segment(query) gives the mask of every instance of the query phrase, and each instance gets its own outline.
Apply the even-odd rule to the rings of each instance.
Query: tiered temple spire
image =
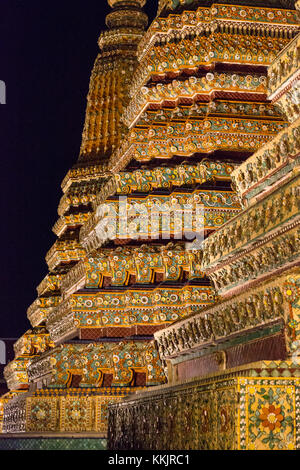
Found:
[[[100,51],[92,73],[80,157],[62,182],[63,193],[58,210],[59,217],[53,229],[58,238],[46,257],[50,272],[38,287],[38,298],[27,311],[34,330],[25,335],[24,342],[42,332],[48,335],[43,349],[25,358],[16,348],[16,359],[7,369],[12,392],[1,400],[4,405],[3,431],[19,433],[50,432],[58,436],[64,433],[107,435],[107,404],[118,401],[137,390],[178,382],[226,369],[227,353],[219,345],[225,343],[232,349],[229,363],[233,368],[249,362],[256,345],[266,359],[273,359],[272,340],[273,326],[252,318],[247,301],[238,303],[245,316],[241,319],[219,316],[217,300],[246,276],[247,260],[228,266],[218,261],[222,249],[231,263],[230,253],[245,239],[250,240],[254,221],[242,212],[245,197],[235,176],[233,188],[231,175],[263,146],[267,146],[288,127],[288,119],[268,99],[267,69],[280,51],[287,47],[299,29],[297,12],[265,1],[265,8],[237,4],[171,0],[159,3],[159,13],[144,35],[147,17],[142,10],[145,0],[108,0],[112,10],[106,20],[108,30],[100,35],[99,43]],[[146,428],[144,412],[139,409],[140,436],[135,432],[134,418],[124,405],[116,410],[110,429],[111,442],[120,447],[136,442],[141,445]],[[19,364],[24,365],[20,382],[12,371]],[[240,325],[250,335],[234,335]],[[184,359],[190,348],[193,356],[189,363]],[[193,240],[204,239],[204,250]],[[167,431],[163,442],[174,442]],[[126,437],[123,432],[130,421],[132,426]],[[226,343],[226,335],[233,333],[232,343]],[[228,226],[235,246],[229,244]],[[272,283],[270,296],[278,294]],[[209,262],[217,258],[217,269]],[[161,435],[155,427],[154,436]]]

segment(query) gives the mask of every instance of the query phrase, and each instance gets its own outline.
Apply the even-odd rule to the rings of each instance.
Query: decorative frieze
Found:
[[[210,274],[214,271],[217,265],[253,244],[259,241],[275,230],[283,230],[285,226],[291,226],[299,217],[299,176],[295,176],[294,178],[274,191],[256,204],[245,210],[237,217],[225,224],[218,230],[207,238],[204,243],[203,269]]]
[[[118,402],[122,400],[129,394],[138,389],[138,388],[115,387],[114,389],[99,389],[95,392],[86,395],[86,390],[71,388],[68,395],[59,389],[50,391],[37,390],[33,395],[25,397],[25,403],[21,402],[16,402],[15,407],[15,422],[13,425],[12,420],[6,419],[4,432],[15,432],[38,433],[44,432],[57,433],[96,433],[105,437],[107,432],[108,412],[108,408],[109,404]],[[8,408],[5,413],[9,416],[12,415],[13,410]],[[26,422],[25,426],[23,425],[24,415],[24,409],[25,407]]]
[[[9,389],[12,390],[28,389],[28,377],[27,370],[33,358],[45,352],[54,346],[45,327],[36,327],[32,330],[28,330],[14,345],[15,358],[4,368],[4,376]]]
[[[116,190],[117,194],[129,194],[135,191],[145,193],[149,192],[155,189],[167,189],[172,190],[172,188],[187,185],[192,186],[197,183],[202,184],[206,182],[221,181],[230,181],[231,174],[238,165],[234,163],[206,160],[208,159],[204,159],[197,164],[182,163],[181,165],[164,167],[158,166],[154,168],[142,168],[131,172],[127,171],[120,172],[115,175],[116,183]]]
[[[95,201],[97,194],[100,190],[104,183],[103,179],[93,180],[89,182],[84,181],[84,182],[73,183],[66,193],[63,196],[60,201],[58,208],[58,215],[63,216],[70,208],[70,207],[74,208],[82,206],[86,206],[90,205]]]
[[[85,224],[85,223],[89,218],[91,214],[91,211],[85,211],[87,212],[74,213],[66,215],[61,216],[54,225],[52,229],[55,234],[59,237],[68,229],[75,229]]]
[[[32,357],[25,356],[21,356],[16,358],[7,365],[4,370],[4,377],[8,386],[9,390],[13,390],[26,389],[28,388],[28,368],[31,362]]]
[[[1,410],[5,411],[4,416],[4,420],[2,432],[5,434],[10,433],[19,434],[28,433],[81,433],[96,433],[105,437],[107,432],[108,414],[108,408],[109,404],[118,402],[122,400],[129,394],[141,388],[137,387],[133,388],[123,387],[116,387],[113,389],[98,389],[92,393],[87,397],[85,389],[73,388],[69,390],[69,396],[61,389],[44,391],[39,389],[33,394],[15,394],[6,399],[0,399],[0,430],[2,425],[1,414]]]
[[[300,262],[300,233],[299,222],[297,227],[285,232],[284,235],[275,237],[268,241],[268,238],[262,242],[255,244],[248,250],[230,260],[230,264],[226,264],[222,265],[209,275],[217,292],[221,295],[227,294],[231,291],[239,286],[245,287],[247,283],[269,273],[271,273],[281,268],[288,269],[293,265]]]
[[[64,277],[62,283],[62,290],[64,294],[64,297],[67,297],[69,294],[78,289],[84,287],[85,283],[85,272],[86,270],[85,265],[86,267],[85,259],[82,260],[77,262],[75,266],[72,267]],[[70,292],[70,289],[72,289],[72,292]]]
[[[277,321],[281,321],[286,325],[287,339],[287,348],[290,358],[295,352],[295,342],[298,338],[294,335],[299,325],[298,319],[299,315],[299,305],[291,302],[295,295],[293,291],[299,289],[299,270],[294,274],[285,275],[246,291],[203,310],[197,314],[181,320],[166,328],[155,333],[155,335],[161,359],[164,360],[187,354],[191,356],[195,351],[203,350],[208,347],[227,342],[232,338],[244,335],[255,329],[262,328]],[[289,289],[291,285],[295,285],[294,290]]]
[[[130,276],[134,276],[134,284],[151,284],[155,282],[155,274],[160,272],[163,276],[162,282],[167,281],[180,281],[184,271],[187,275],[189,279],[203,278],[204,275],[200,268],[202,255],[201,250],[193,250],[187,251],[182,244],[176,244],[170,243],[167,245],[154,245],[149,247],[145,245],[140,246],[111,249],[107,249],[103,248],[97,252],[91,254],[83,260],[75,265],[65,276],[62,284],[64,292],[64,296],[68,295],[71,288],[74,292],[75,286],[80,286],[88,289],[95,288],[93,289],[102,288],[104,277],[110,278],[110,285],[115,286],[124,286],[130,284]]]
[[[26,431],[26,401],[25,394],[23,393],[15,396],[4,405],[3,427],[2,432],[4,433],[8,433],[12,434],[17,433],[21,433]]]
[[[17,392],[8,392],[0,397],[0,433],[4,433],[3,428],[4,410],[5,406],[13,397],[17,395]]]
[[[268,143],[260,149],[238,167],[231,174],[235,189],[248,204],[259,192],[284,176],[294,168],[299,163],[298,159],[300,151],[300,131],[299,127],[300,119],[287,128],[283,130]]]
[[[242,334],[245,330],[266,324],[269,321],[277,320],[282,318],[284,313],[282,294],[278,288],[273,287],[267,295],[263,290],[251,297],[250,293],[239,297],[233,301],[223,302],[190,318],[177,323],[159,332],[155,333],[155,338],[157,342],[161,358],[166,359],[171,357],[175,357],[185,351],[187,351],[191,354],[195,347],[197,349],[214,344],[215,340],[227,340],[232,335],[237,333]],[[272,311],[274,305],[276,310]]]
[[[223,118],[220,117],[216,118],[206,118],[202,121],[189,119],[186,119],[184,123],[172,122],[168,122],[163,125],[147,126],[147,128],[137,127],[129,134],[128,141],[134,148],[133,152],[135,160],[146,161],[156,157],[163,158],[171,158],[174,154],[181,155],[189,155],[196,152],[210,152],[219,149],[226,149],[229,145],[232,150],[240,151],[243,150],[251,151],[256,150],[258,146],[269,140],[271,135],[276,134],[282,130],[285,124],[281,122],[249,119],[241,119]],[[256,142],[258,138],[258,145]]]
[[[297,35],[293,41],[289,42],[285,48],[283,48],[271,65],[268,71],[269,81],[268,79],[269,98],[275,102],[276,102],[299,80],[300,46],[300,35]],[[299,106],[299,98],[297,102],[291,101],[290,103],[291,109],[294,106]],[[290,117],[288,112],[287,116],[294,120],[293,117],[294,113]],[[297,111],[297,118],[299,114],[299,110]]]
[[[48,332],[45,327],[35,327],[35,328],[26,332],[14,345],[14,351],[16,357],[23,355],[28,356],[32,356],[40,354],[44,352],[50,348],[54,346],[51,340]]]
[[[143,126],[161,125],[167,123],[182,121],[193,119],[207,119],[219,117],[222,118],[229,115],[235,118],[239,118],[264,119],[282,120],[282,114],[279,109],[270,103],[266,102],[234,101],[217,99],[209,102],[184,103],[174,107],[164,107],[157,109],[147,109],[140,117],[138,125]]]
[[[100,179],[101,181],[105,182],[109,174],[106,167],[105,162],[104,163],[98,164],[75,165],[69,170],[63,181],[61,185],[63,191],[65,194],[73,183],[88,182],[91,180],[96,180]]]
[[[215,64],[225,62],[252,65],[269,65],[280,51],[290,40],[283,37],[274,39],[270,37],[271,30],[264,25],[265,36],[261,34],[254,35],[245,31],[251,25],[244,26],[244,32],[241,25],[236,26],[236,31],[234,35],[229,31],[225,32],[226,24],[220,25],[217,21],[206,27],[200,27],[190,24],[182,34],[175,30],[164,33],[156,34],[157,42],[152,44],[143,58],[135,74],[131,90],[131,97],[142,86],[146,84],[152,77],[178,73],[188,70],[195,71],[200,68],[214,68]],[[295,26],[294,32],[299,31],[299,27]],[[293,34],[290,29],[289,35]]]
[[[167,167],[163,166],[158,166],[154,168],[141,168],[137,170],[116,172],[102,187],[97,197],[95,206],[102,204],[111,196],[115,194],[129,194],[135,191],[146,193],[154,189],[158,189],[178,187],[185,185],[192,185],[196,183],[203,183],[207,181],[230,181],[230,176],[233,170],[238,164],[231,162],[212,161],[204,159],[197,164],[182,163],[181,165]],[[86,224],[82,227],[81,232],[86,235],[92,225],[93,215]]]

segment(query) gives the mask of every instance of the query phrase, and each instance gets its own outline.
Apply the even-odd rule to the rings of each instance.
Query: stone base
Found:
[[[290,361],[263,361],[238,368],[229,370],[194,381],[171,386],[156,387],[148,392],[129,397],[123,402],[109,406],[108,449],[113,450],[236,450],[290,450],[300,448],[300,409],[299,405],[300,379],[300,367]]]
[[[107,446],[107,442],[105,438],[97,437],[99,438],[85,437],[48,437],[50,438],[42,437],[36,437],[13,435],[8,435],[5,437],[0,437],[0,450],[106,450]]]

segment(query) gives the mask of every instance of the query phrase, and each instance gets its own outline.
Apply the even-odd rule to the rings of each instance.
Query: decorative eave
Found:
[[[113,374],[113,386],[125,387],[132,385],[133,375],[134,370],[143,371],[146,375],[146,385],[157,385],[165,382],[165,377],[158,354],[153,341],[149,342],[138,341],[134,342],[127,341],[110,343],[70,344],[66,343],[57,347],[50,352],[37,359],[33,360],[28,371],[30,382],[38,384],[47,382],[47,389],[70,389],[72,374],[81,375],[80,389],[89,387],[100,388],[102,383],[103,374],[108,373]],[[118,361],[114,360],[118,355]]]
[[[203,30],[207,32],[214,30],[227,28],[228,32],[237,32],[241,34],[247,34],[255,32],[260,34],[265,33],[278,37],[281,31],[295,31],[299,25],[299,19],[298,12],[294,10],[283,10],[279,8],[263,8],[259,6],[229,5],[212,4],[210,7],[200,7],[196,10],[185,10],[181,13],[173,13],[166,16],[155,18],[138,47],[138,55],[140,62],[152,46],[162,40],[166,42],[176,36],[182,37],[191,33],[198,34]]]
[[[49,250],[46,256],[46,261],[50,270],[54,270],[59,266],[63,264],[78,261],[83,258],[86,254],[85,250],[80,244],[77,240],[68,239],[66,240],[58,240],[54,243],[53,247]]]
[[[27,311],[27,315],[28,319],[33,327],[35,327],[45,322],[46,318],[53,309],[55,307],[59,304],[61,298],[58,294],[57,296],[50,296],[40,297],[35,300],[30,306]]]
[[[77,208],[81,206],[90,206],[95,201],[96,197],[102,186],[104,182],[103,177],[99,180],[92,180],[88,182],[73,183],[66,193],[62,197],[59,204],[58,209],[58,215],[62,216],[71,209]]]
[[[10,390],[27,390],[29,385],[27,370],[32,360],[50,349],[54,347],[54,343],[51,341],[50,336],[45,327],[36,327],[32,330],[28,330],[14,345],[15,357],[4,369],[4,376],[7,382],[7,384]]]
[[[14,351],[16,357],[23,356],[31,356],[43,353],[50,348],[54,346],[51,340],[48,332],[45,327],[35,327],[33,330],[29,330],[22,336],[19,339],[14,345]]]
[[[75,165],[70,169],[62,182],[61,186],[64,193],[66,193],[69,188],[73,183],[88,182],[92,179],[95,180],[102,179],[106,179],[109,173],[107,171],[107,163],[103,163],[99,164],[79,164]]]
[[[190,156],[194,153],[211,153],[219,150],[237,152],[251,152],[267,140],[274,136],[284,128],[287,123],[283,121],[279,122],[270,120],[246,119],[242,118],[224,117],[212,117],[201,120],[196,120],[188,119],[184,122],[174,122],[152,126],[148,128],[137,127],[131,131],[128,137],[128,144],[131,146],[130,151],[131,155],[138,161],[149,161],[154,158],[169,159],[175,155]]]
[[[22,389],[27,390],[29,385],[28,380],[27,370],[33,357],[20,357],[12,361],[5,367],[4,372],[4,377],[7,383],[8,388],[12,391],[14,390],[18,390]]]
[[[116,185],[116,193],[120,195],[130,194],[135,191],[142,193],[150,192],[154,190],[167,189],[171,191],[174,187],[180,187],[186,185],[192,186],[196,184],[202,184],[207,182],[224,181],[231,181],[231,175],[234,170],[239,164],[232,162],[223,162],[215,160],[203,159],[197,163],[191,163],[185,162],[179,165],[157,166],[153,168],[143,168],[131,171],[129,170],[120,172],[115,175]],[[104,202],[97,199],[98,204]]]
[[[217,97],[223,99],[230,98],[250,100],[252,95],[254,100],[264,100],[267,94],[267,80],[265,74],[259,73],[251,73],[251,74],[227,72],[222,73],[218,72],[208,72],[203,76],[191,76],[187,79],[175,80],[168,84],[164,83],[158,83],[152,86],[144,86],[137,92],[126,109],[122,118],[128,127],[131,128],[136,125],[143,112],[151,105],[156,104],[160,106],[167,102],[177,106],[183,99],[188,99],[192,102],[200,99],[208,102]]]
[[[51,273],[46,276],[37,287],[37,292],[39,297],[44,296],[42,295],[47,295],[60,292],[62,277],[63,279],[63,275],[59,274],[53,274]]]
[[[62,290],[64,298],[68,297],[75,292],[84,288],[86,281],[86,262],[84,258],[75,264],[68,272],[64,277],[62,284]]]
[[[105,286],[117,287],[126,286],[130,284],[143,285],[155,284],[155,274],[158,273],[162,275],[160,282],[180,282],[183,272],[186,274],[188,280],[197,279],[202,279],[204,275],[200,268],[202,253],[200,250],[186,250],[183,244],[178,244],[170,243],[167,245],[159,245],[149,246],[145,245],[137,246],[119,247],[115,249],[102,249],[97,252],[92,253],[73,267],[64,278],[62,285],[62,289],[64,293],[64,298],[80,289],[98,289],[103,287],[104,277],[110,281]],[[133,276],[134,281],[130,283],[130,276]]]
[[[52,229],[55,234],[59,237],[60,237],[69,229],[75,230],[85,224],[85,223],[89,218],[91,214],[91,210],[86,212],[79,212],[61,216],[54,225]]]
[[[134,194],[127,196],[126,202],[121,199],[107,200],[104,205],[99,205],[97,210],[80,232],[80,243],[88,252],[100,247],[105,241],[118,239],[129,240],[141,239],[145,241],[154,237],[161,239],[166,232],[175,239],[185,233],[195,233],[208,230],[212,230],[216,228],[239,212],[241,207],[238,199],[232,191],[206,191],[196,190],[192,192],[185,192],[179,189],[175,191],[170,195],[164,195],[150,194],[144,197],[139,197]],[[150,215],[155,213],[158,221],[154,225]],[[168,222],[165,216],[167,208],[170,215]],[[181,224],[175,222],[176,217],[181,217]],[[215,198],[214,202],[211,198],[210,192]],[[202,217],[202,224],[200,225],[200,212]],[[189,210],[189,217],[187,217],[187,206]]]
[[[246,119],[244,118],[255,119],[262,119],[282,120],[282,112],[269,102],[264,103],[252,101],[237,101],[217,99],[211,102],[184,103],[178,106],[158,108],[159,109],[149,109],[142,114],[139,120],[138,126],[149,126],[162,125],[181,122],[196,119],[224,118],[225,117]]]
[[[165,285],[159,287],[127,288],[119,290],[113,289],[106,289],[98,291],[85,290],[74,293],[66,299],[48,316],[47,327],[53,341],[57,344],[79,335],[81,329],[97,329],[101,337],[101,329],[113,328],[122,329],[140,326],[149,327],[156,326],[158,328],[209,304],[215,302],[215,291],[207,285],[186,285],[179,288]]]
[[[171,39],[166,45],[164,37],[161,44],[156,44],[146,55],[137,69],[134,76],[131,91],[131,97],[135,96],[142,86],[146,86],[149,83],[164,79],[169,80],[175,77],[179,77],[183,74],[195,75],[199,73],[213,71],[222,64],[233,69],[239,68],[250,69],[257,67],[262,68],[270,65],[282,48],[286,46],[292,36],[288,34],[289,38],[286,38],[286,31],[282,32],[282,37],[274,38],[274,34],[267,35],[261,34],[238,34],[236,25],[227,28],[233,32],[223,32],[212,26],[210,33],[206,31],[187,31],[185,40],[182,33],[175,34],[173,40]],[[247,26],[240,26],[240,30],[247,29]],[[294,35],[300,30],[299,26],[294,31]]]

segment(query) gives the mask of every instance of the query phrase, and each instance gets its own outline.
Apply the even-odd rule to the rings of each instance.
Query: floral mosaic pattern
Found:
[[[295,382],[292,381],[285,383],[275,380],[271,383],[267,380],[263,381],[248,381],[245,390],[246,395],[245,412],[247,425],[246,438],[246,448],[256,450],[272,450],[276,449],[287,450],[291,450],[296,448],[295,434],[296,430],[295,387]]]
[[[44,397],[37,400],[32,398],[28,398],[26,403],[27,425],[27,430],[32,432],[35,431],[55,431],[57,428],[57,411],[59,404],[57,398]]]
[[[26,398],[26,432],[87,432],[96,431],[104,436],[107,430],[108,412],[108,405],[119,401],[125,397],[128,392],[128,389],[121,393],[118,391],[117,395],[106,396],[98,395],[89,397],[73,389],[71,396],[63,396],[47,393],[43,396],[43,391],[41,391],[40,396],[34,396]]]
[[[102,387],[103,385],[104,374],[110,374],[112,377],[112,387],[127,387],[133,385],[134,378],[136,372],[141,372],[145,374],[146,386],[164,384],[166,379],[163,368],[157,351],[153,342],[133,342],[126,341],[119,343],[91,343],[87,345],[73,344],[65,344],[52,350],[48,355],[36,360],[31,363],[29,370],[29,375],[31,380],[36,382],[40,380],[42,376],[47,374],[52,376],[48,388],[67,388],[71,386],[73,375],[80,376],[79,388]]]

